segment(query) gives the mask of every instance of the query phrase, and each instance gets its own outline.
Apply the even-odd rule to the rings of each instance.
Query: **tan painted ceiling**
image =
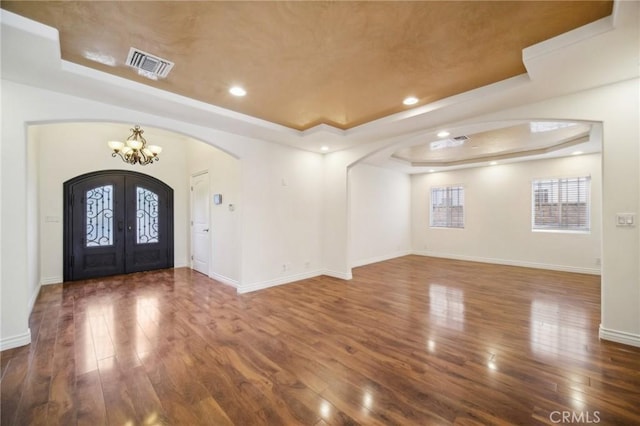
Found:
[[[393,154],[393,158],[405,161],[416,167],[425,166],[433,167],[450,166],[542,154],[578,145],[587,141],[591,130],[591,124],[570,122],[549,122],[541,121],[516,125],[468,135],[451,135],[426,143],[398,150]],[[464,141],[453,139],[457,137],[466,137]]]
[[[612,1],[337,2],[231,2],[147,1],[135,2],[101,1],[27,2],[1,1],[2,8],[59,29],[63,59],[225,108],[301,130],[323,123],[346,129],[407,109],[401,101],[411,94],[419,99],[418,106],[524,73],[521,55],[524,48],[611,14]],[[165,80],[153,81],[142,77],[124,64],[131,46],[175,62],[175,67]],[[249,92],[243,99],[228,95],[229,86],[241,84]]]

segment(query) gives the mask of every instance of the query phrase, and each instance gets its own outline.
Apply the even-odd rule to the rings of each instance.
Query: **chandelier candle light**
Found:
[[[113,150],[112,157],[120,156],[121,159],[125,162],[133,165],[137,164],[144,165],[150,164],[155,161],[159,161],[158,154],[160,154],[162,150],[161,146],[153,145],[147,146],[147,142],[142,135],[144,131],[137,124],[135,128],[131,129],[132,133],[124,143],[119,141],[110,141],[106,144]]]

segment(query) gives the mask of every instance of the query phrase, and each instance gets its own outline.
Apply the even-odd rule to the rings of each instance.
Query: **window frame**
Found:
[[[591,219],[591,177],[588,173],[583,175],[578,175],[559,177],[536,178],[531,181],[530,205],[531,211],[531,232],[556,233],[590,234],[592,226]],[[563,225],[559,221],[554,224],[544,226],[540,225],[536,225],[536,201],[541,198],[540,190],[540,186],[546,182],[560,186],[562,181],[567,182],[567,185],[570,180],[585,180],[585,197],[586,211],[585,215],[586,223],[583,227],[578,227],[574,225]],[[563,207],[568,203],[559,200],[559,215],[562,215]],[[553,196],[548,191],[544,193],[544,197],[549,204],[549,199]]]
[[[454,184],[450,185],[446,185],[432,186],[429,191],[429,227],[435,229],[445,229],[464,230],[466,221],[465,194],[465,186],[461,184]],[[438,224],[434,224],[434,190],[444,190],[451,191],[452,189],[461,190],[462,199],[461,208],[462,206],[461,226],[454,226],[451,217],[451,208],[456,206],[450,204],[446,206],[449,212],[448,214],[447,223],[443,225]]]

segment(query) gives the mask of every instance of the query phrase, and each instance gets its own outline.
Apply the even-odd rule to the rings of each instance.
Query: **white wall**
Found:
[[[640,229],[637,225],[633,227],[616,227],[616,213],[631,212],[640,213],[640,79],[626,81],[497,112],[474,118],[473,122],[489,122],[502,120],[534,118],[550,118],[576,120],[601,121],[603,126],[602,181],[602,319],[600,337],[640,347]]]
[[[318,275],[323,273],[322,251],[323,155],[275,145],[257,147],[243,159],[242,170],[244,178],[242,189],[243,200],[242,215],[243,239],[242,252],[242,285],[239,291],[244,292]]]
[[[474,116],[455,122],[442,122],[446,127],[462,134],[468,129],[483,123],[491,123],[509,120],[582,120],[602,123],[603,134],[602,175],[602,263],[601,267],[602,283],[602,319],[600,334],[602,338],[640,347],[640,229],[638,225],[631,227],[617,227],[615,219],[616,213],[640,213],[640,78],[628,80],[574,93]],[[340,185],[343,174],[346,182],[346,170],[351,164],[384,147],[371,143],[368,152],[344,151],[330,155],[325,168],[325,190],[328,195],[325,199],[325,211],[334,223],[333,229],[348,229],[347,200]],[[331,268],[343,268],[340,254],[344,247],[349,247],[348,232],[342,233],[325,231],[325,250],[335,247],[335,252],[325,263]],[[432,129],[440,127],[434,122]],[[343,276],[351,275],[347,269]]]
[[[105,123],[58,123],[38,126],[36,142],[39,146],[39,186],[40,214],[39,223],[41,228],[40,239],[40,254],[41,260],[40,271],[42,283],[47,284],[62,282],[63,272],[63,183],[77,176],[94,171],[114,169],[135,171],[155,177],[170,186],[174,192],[174,265],[178,267],[187,265],[188,247],[188,216],[189,208],[187,163],[185,138],[162,131],[143,127],[145,137],[148,143],[160,145],[163,149],[159,161],[147,166],[133,166],[125,163],[118,158],[113,158],[105,142],[111,140],[122,140],[129,136],[131,126]]]
[[[38,248],[41,235],[40,215],[39,186],[39,180],[40,148],[38,143],[34,140],[38,133],[37,128],[28,129],[29,140],[27,146],[27,162],[28,162],[26,187],[27,187],[27,204],[26,217],[28,226],[27,229],[28,251],[28,277],[27,281],[29,300],[28,298],[28,305],[30,311],[36,300],[40,285],[40,280],[39,267],[41,259],[41,254]]]
[[[241,253],[241,218],[242,212],[241,191],[241,172],[240,161],[228,154],[207,144],[190,139],[188,146],[188,159],[187,164],[190,176],[204,171],[208,171],[210,195],[209,199],[210,223],[210,243],[209,276],[231,285],[238,287],[240,283]],[[213,194],[222,194],[223,201],[222,205],[214,205],[212,201]],[[233,210],[229,209],[230,204],[234,206]]]
[[[174,189],[174,221],[175,267],[188,266],[190,253],[190,213],[189,178],[192,173],[209,170],[211,192],[224,194],[224,205],[211,205],[211,276],[238,287],[240,293],[321,274],[320,240],[322,187],[321,170],[322,156],[269,144],[259,157],[254,157],[255,162],[243,187],[252,197],[253,211],[245,213],[241,199],[243,177],[240,161],[228,154],[207,144],[146,126],[144,135],[149,142],[163,147],[160,161],[144,168],[132,166],[111,157],[105,141],[129,136],[128,127],[106,123],[63,123],[37,126],[40,164],[40,223],[42,230],[40,241],[41,281],[46,284],[62,282],[62,185],[64,181],[90,171],[109,169],[135,170],[158,178]],[[243,237],[241,225],[244,215],[248,216],[248,234]],[[243,238],[247,240],[247,251],[241,251]],[[245,281],[241,282],[244,255]],[[235,210],[229,211],[228,204],[234,204]]]
[[[323,270],[322,246],[323,156],[248,137],[240,136],[166,117],[97,102],[3,80],[2,85],[1,195],[2,199],[2,267],[1,275],[2,307],[0,347],[4,349],[30,343],[28,320],[30,312],[29,302],[39,282],[30,283],[29,278],[39,276],[38,265],[29,260],[29,254],[40,249],[32,247],[26,212],[33,202],[28,200],[27,172],[32,168],[27,160],[28,128],[33,125],[56,122],[93,122],[138,123],[144,128],[167,129],[216,146],[240,159],[242,205],[241,228],[240,293],[320,274]],[[79,157],[85,145],[93,142],[83,140],[82,145],[63,149],[65,142],[59,139],[58,156],[67,156],[69,162]],[[183,154],[172,152],[166,140],[161,162],[150,167],[170,167],[169,159],[174,153],[177,160]],[[189,198],[186,192],[189,176],[184,158],[180,174],[186,193],[179,198],[181,204],[189,206]],[[41,217],[61,215],[61,207],[50,206],[48,200],[41,200]],[[186,260],[188,241],[186,236],[175,244],[181,246],[184,254],[176,254],[176,261]],[[95,153],[105,168],[117,168],[115,159]],[[74,176],[85,171],[81,164],[73,164],[74,171],[58,170],[53,173],[67,173]],[[185,211],[184,216],[175,218],[176,223],[184,221],[186,234],[188,216]],[[173,178],[156,176],[176,189]],[[94,142],[102,151],[104,139]],[[53,278],[57,272],[48,269],[47,273]],[[54,260],[47,268],[55,268],[58,263]],[[40,239],[44,240],[45,230],[43,226]],[[169,177],[175,172],[167,170]]]
[[[411,250],[411,180],[407,174],[360,163],[349,169],[349,179],[351,239],[350,260],[351,266],[359,266],[409,254]]]
[[[601,154],[586,155],[475,168],[412,176],[412,232],[414,252],[426,255],[568,271],[599,274],[601,253]],[[535,178],[591,176],[591,233],[586,233],[531,232],[531,183]],[[463,185],[465,193],[465,229],[431,228],[429,206],[430,189],[435,186]]]
[[[349,249],[350,245],[348,203],[348,167],[358,159],[357,155],[342,151],[338,151],[324,156],[323,173],[323,213],[322,217],[323,223],[322,246],[324,273],[329,276],[344,279],[352,279],[351,265],[349,263]]]
[[[2,162],[0,184],[2,200],[2,212],[1,221],[2,235],[0,252],[2,257],[1,284],[1,308],[0,329],[2,338],[0,350],[30,343],[30,334],[28,326],[28,318],[30,311],[29,301],[36,283],[28,281],[31,277],[27,263],[28,255],[34,255],[27,252],[28,242],[28,227],[33,225],[27,222],[26,214],[28,205],[27,167],[27,143],[25,123],[20,118],[20,111],[11,107],[12,101],[7,95],[7,89],[3,82],[2,97],[1,158]],[[11,125],[12,122],[20,124]]]

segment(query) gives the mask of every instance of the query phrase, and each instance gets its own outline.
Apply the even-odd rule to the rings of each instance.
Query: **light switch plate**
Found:
[[[616,225],[619,227],[631,227],[635,226],[635,218],[636,214],[634,213],[617,213],[616,216]]]

